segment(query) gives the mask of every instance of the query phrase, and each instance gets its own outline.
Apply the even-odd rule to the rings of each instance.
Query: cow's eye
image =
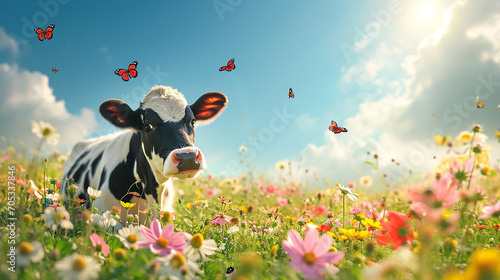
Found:
[[[195,125],[196,121],[196,119],[192,119],[191,124],[193,127]]]
[[[146,132],[152,131],[154,128],[152,124],[148,123],[149,124],[146,124],[145,128]]]

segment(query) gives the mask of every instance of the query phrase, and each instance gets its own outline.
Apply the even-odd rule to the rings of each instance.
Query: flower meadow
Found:
[[[381,156],[367,151],[367,164],[374,168],[372,173],[361,176],[357,182],[335,182],[318,179],[310,185],[292,181],[286,162],[277,162],[276,170],[282,180],[272,180],[263,175],[247,172],[238,177],[224,178],[206,174],[193,180],[177,181],[177,201],[174,213],[159,211],[158,204],[139,210],[147,219],[139,222],[139,217],[128,213],[136,204],[123,202],[104,214],[94,207],[92,202],[103,193],[89,186],[77,186],[68,178],[61,178],[65,155],[44,153],[45,145],[56,143],[60,137],[55,127],[43,122],[33,122],[33,132],[41,139],[36,149],[29,153],[23,143],[14,144],[0,137],[2,147],[0,164],[4,173],[0,174],[2,232],[0,243],[2,258],[0,265],[0,279],[313,279],[500,279],[500,185],[498,165],[490,163],[491,148],[484,145],[486,137],[477,125],[455,137],[435,137],[436,144],[449,151],[430,174],[410,174],[397,181],[390,181],[379,163]],[[74,198],[77,188],[89,187],[90,202]],[[69,180],[69,197],[60,196],[58,188],[63,180]],[[123,228],[119,226],[120,211],[127,211],[128,219]]]

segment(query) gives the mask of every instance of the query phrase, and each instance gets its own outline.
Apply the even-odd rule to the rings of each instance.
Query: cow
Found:
[[[183,95],[174,88],[163,86],[156,86],[145,96],[138,109],[134,111],[123,101],[116,99],[105,100],[99,107],[100,114],[114,126],[127,129],[114,134],[82,141],[75,145],[64,166],[64,178],[71,178],[79,188],[77,194],[80,199],[90,200],[87,192],[88,186],[102,191],[102,195],[95,200],[93,205],[100,211],[106,211],[120,205],[119,201],[137,203],[128,213],[137,213],[137,207],[144,211],[146,204],[159,203],[161,211],[174,211],[174,190],[171,178],[185,179],[194,177],[202,170],[207,168],[204,156],[194,143],[196,125],[211,123],[227,106],[227,96],[218,92],[209,92],[204,94],[194,103],[189,105]],[[124,226],[126,219],[126,211],[122,211],[121,220]],[[64,189],[67,195],[67,183]],[[138,197],[130,193],[138,193]]]

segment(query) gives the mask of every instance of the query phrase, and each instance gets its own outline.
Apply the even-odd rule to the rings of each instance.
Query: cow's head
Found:
[[[207,124],[214,120],[222,111],[226,107],[227,99],[224,94],[217,92],[209,92],[203,95],[192,105],[188,105],[183,95],[171,87],[155,86],[146,96],[138,109],[134,111],[123,101],[114,99],[103,102],[99,109],[102,116],[117,127],[134,129],[141,132],[142,138],[142,149],[158,180],[162,182],[171,177],[176,177],[181,179],[194,177],[199,171],[206,168],[205,160],[200,150],[194,145],[195,131],[195,124]]]

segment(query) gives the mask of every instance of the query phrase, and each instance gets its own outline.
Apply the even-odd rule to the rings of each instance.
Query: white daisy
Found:
[[[185,233],[186,239],[189,245],[184,249],[186,256],[197,255],[201,255],[202,259],[205,260],[207,255],[213,255],[218,250],[217,245],[215,241],[211,239],[205,241],[202,235],[198,233],[193,236],[189,233]]]
[[[112,226],[114,227],[117,223],[117,221],[115,220],[111,211],[107,211],[101,215],[99,214],[91,214],[91,221],[97,224],[105,231],[106,231]]]
[[[352,192],[351,188],[345,186],[340,184],[337,184],[337,186],[335,188],[339,189],[343,195],[347,195],[352,201],[358,201],[358,198],[355,196],[359,195],[359,194]]]
[[[203,271],[199,267],[197,263],[199,256],[197,255],[185,256],[179,253],[172,249],[172,253],[165,257],[157,257],[155,260],[161,264],[161,268],[157,272],[157,276],[163,276],[168,275],[168,280],[181,280],[200,279],[195,274],[203,274]]]
[[[57,225],[64,229],[73,229],[74,227],[71,221],[70,220],[70,216],[64,206],[59,206],[56,211],[55,209],[51,207],[47,207],[42,215],[44,218],[46,223],[51,229],[55,231],[57,229]]]
[[[139,247],[136,245],[137,241],[143,240],[141,232],[139,227],[130,225],[128,226],[123,228],[119,230],[116,236],[116,238],[117,236],[126,248],[131,248],[136,249]]]
[[[45,255],[43,247],[41,242],[35,241],[30,242],[22,241],[16,251],[16,264],[23,267],[27,266],[31,262],[36,263],[41,261]]]
[[[73,253],[73,254],[64,258],[60,260],[55,263],[55,269],[59,278],[64,279],[68,279],[72,280],[76,279],[81,280],[90,280],[98,278],[101,267],[98,262],[89,256],[81,255],[77,253]]]
[[[52,145],[56,145],[61,137],[61,136],[57,131],[58,129],[50,124],[50,123],[42,121],[37,122],[33,120],[31,121],[32,133],[33,133],[38,137],[44,139],[48,144]]]
[[[91,188],[93,187],[88,187],[87,190],[87,192],[89,196],[92,200],[95,200],[102,195],[102,191],[95,189]]]

